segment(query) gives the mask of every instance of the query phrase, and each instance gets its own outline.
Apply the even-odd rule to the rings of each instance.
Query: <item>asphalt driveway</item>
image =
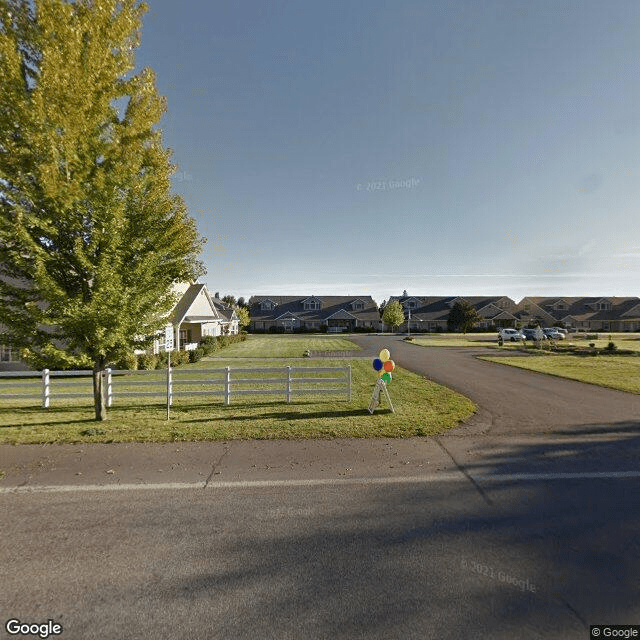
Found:
[[[479,408],[478,413],[464,425],[450,432],[451,435],[501,435],[597,433],[606,428],[607,432],[637,430],[640,426],[640,396],[480,360],[476,356],[497,353],[492,349],[459,347],[423,347],[405,342],[402,336],[389,336],[367,335],[350,338],[365,349],[362,355],[376,356],[382,348],[388,348],[396,364],[458,391],[475,402]]]

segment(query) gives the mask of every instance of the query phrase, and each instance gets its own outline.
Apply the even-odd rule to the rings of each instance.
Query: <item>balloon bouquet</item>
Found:
[[[386,385],[390,383],[392,379],[392,372],[395,368],[395,363],[390,358],[390,354],[389,350],[385,348],[380,351],[378,358],[374,358],[372,365],[374,370],[378,372],[379,379],[376,383],[369,408],[371,415],[379,403],[380,392],[384,393],[389,404],[391,411],[394,412],[394,409]]]

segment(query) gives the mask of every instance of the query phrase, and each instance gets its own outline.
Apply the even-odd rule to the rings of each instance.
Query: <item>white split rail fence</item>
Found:
[[[288,404],[296,396],[307,394],[329,395],[334,394],[345,395],[350,402],[352,394],[352,378],[351,367],[303,367],[285,366],[281,367],[251,368],[192,369],[178,370],[171,368],[163,370],[116,370],[106,369],[103,374],[103,389],[107,406],[112,407],[115,400],[127,397],[163,397],[169,407],[175,398],[185,396],[221,396],[225,405],[229,405],[233,397],[247,395],[282,395]],[[41,399],[43,408],[49,408],[52,400],[71,398],[93,398],[93,390],[67,392],[58,390],[63,387],[92,384],[91,371],[50,371],[46,369],[41,372],[20,371],[0,372],[0,381],[9,380],[5,384],[11,387],[31,387],[27,393],[6,393],[0,388],[0,401],[6,399]],[[150,390],[126,389],[128,387],[146,387]],[[157,376],[154,380],[138,379],[148,376]],[[11,378],[33,378],[33,380],[11,380]],[[306,375],[310,373],[323,374],[311,377]],[[201,385],[200,389],[188,388]],[[81,380],[73,380],[69,378],[84,378]],[[262,377],[265,373],[271,377]]]

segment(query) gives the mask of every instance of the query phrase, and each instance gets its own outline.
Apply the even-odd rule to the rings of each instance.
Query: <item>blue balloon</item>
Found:
[[[373,361],[373,366],[374,370],[378,371],[382,370],[383,366],[383,363],[381,359],[377,358],[376,357]]]

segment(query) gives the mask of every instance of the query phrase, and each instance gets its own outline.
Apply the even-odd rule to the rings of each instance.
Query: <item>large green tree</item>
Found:
[[[133,0],[0,0],[0,284],[0,322],[6,329],[5,339],[18,348],[37,366],[85,366],[93,369],[96,420],[107,418],[100,376],[108,363],[146,342],[164,323],[173,303],[171,283],[191,280],[204,272],[198,258],[203,241],[181,198],[171,193],[171,151],[164,148],[158,124],[166,105],[155,89],[155,76],[149,68],[133,74],[145,5]]]
[[[448,317],[447,322],[449,330],[461,332],[465,333],[471,329],[481,318],[472,304],[465,300],[459,300],[454,303]]]
[[[404,311],[402,306],[398,300],[388,303],[384,308],[382,318],[384,323],[390,326],[395,330],[399,326],[405,321]]]

